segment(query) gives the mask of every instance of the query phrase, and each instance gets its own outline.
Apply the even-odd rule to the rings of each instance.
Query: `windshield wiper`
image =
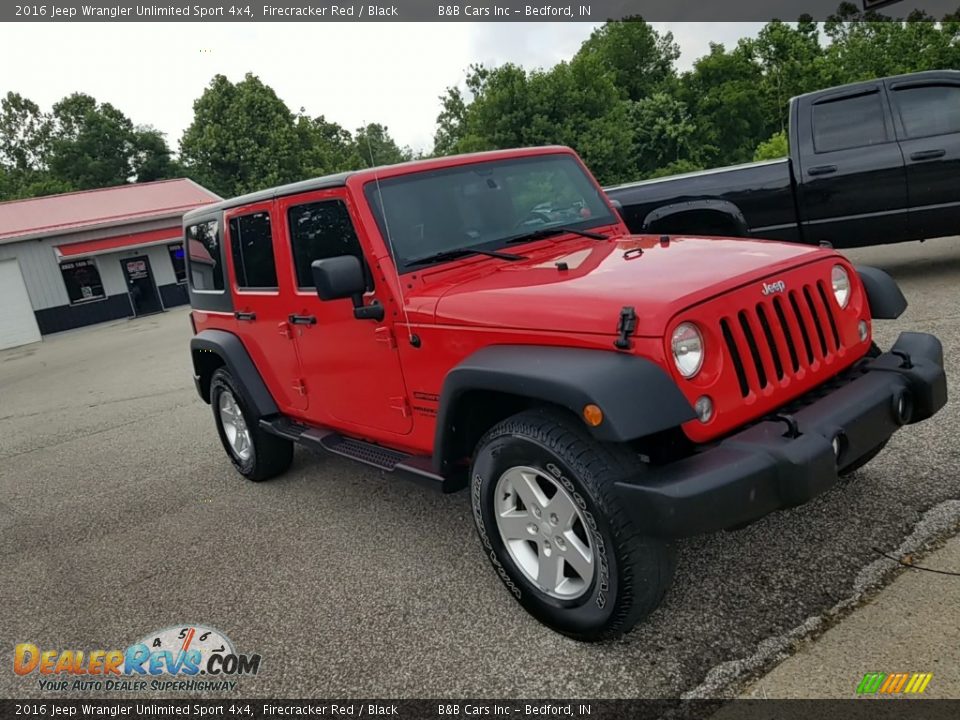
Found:
[[[509,253],[472,248],[461,248],[453,250],[439,252],[425,256],[404,261],[404,265],[408,267],[422,265],[447,260],[454,259],[468,255],[477,254],[498,258],[510,261],[525,260],[525,256]]]
[[[506,241],[506,244],[511,244],[549,237],[555,235],[567,233],[598,240],[607,240],[609,236],[601,233],[589,231],[567,226],[552,226],[535,230],[512,238]]]

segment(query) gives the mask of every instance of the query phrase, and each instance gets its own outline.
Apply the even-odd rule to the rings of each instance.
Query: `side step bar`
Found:
[[[446,493],[454,492],[465,487],[465,477],[446,478],[435,473],[430,458],[425,456],[410,455],[364,441],[346,437],[336,432],[302,425],[287,418],[274,416],[260,419],[260,427],[270,433],[314,449],[348,458],[386,472],[396,472]]]

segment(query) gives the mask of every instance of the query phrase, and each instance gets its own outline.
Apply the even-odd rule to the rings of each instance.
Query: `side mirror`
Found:
[[[353,297],[364,292],[365,288],[365,282],[360,261],[353,255],[344,255],[336,257],[314,261],[311,266],[313,278],[317,293],[320,299],[326,301]]]
[[[359,259],[351,254],[335,257],[313,261],[311,269],[316,290],[320,299],[324,301],[351,298],[353,305],[355,318],[381,320],[384,316],[383,306],[376,302],[370,306],[363,305],[363,296],[366,286],[363,270]]]
[[[618,200],[607,197],[610,204],[615,210],[621,219],[621,220],[625,220],[623,211],[623,207],[622,203]]]

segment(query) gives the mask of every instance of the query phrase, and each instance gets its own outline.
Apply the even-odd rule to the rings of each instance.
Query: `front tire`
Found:
[[[293,442],[273,435],[260,428],[256,416],[247,405],[232,376],[224,367],[214,371],[210,386],[210,399],[218,434],[225,451],[236,469],[249,480],[256,482],[265,481],[283,473],[291,466],[293,454]]]
[[[573,417],[551,409],[536,409],[517,414],[494,427],[479,442],[471,470],[471,503],[481,544],[499,577],[522,606],[541,622],[566,635],[582,641],[603,641],[621,636],[660,604],[671,582],[676,561],[671,545],[643,535],[623,511],[614,489],[614,481],[642,471],[642,464],[628,448],[606,446],[594,440]]]

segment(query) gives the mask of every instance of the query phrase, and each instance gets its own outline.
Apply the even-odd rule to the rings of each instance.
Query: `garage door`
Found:
[[[40,341],[41,337],[17,259],[0,261],[0,322],[0,349],[9,348]]]

